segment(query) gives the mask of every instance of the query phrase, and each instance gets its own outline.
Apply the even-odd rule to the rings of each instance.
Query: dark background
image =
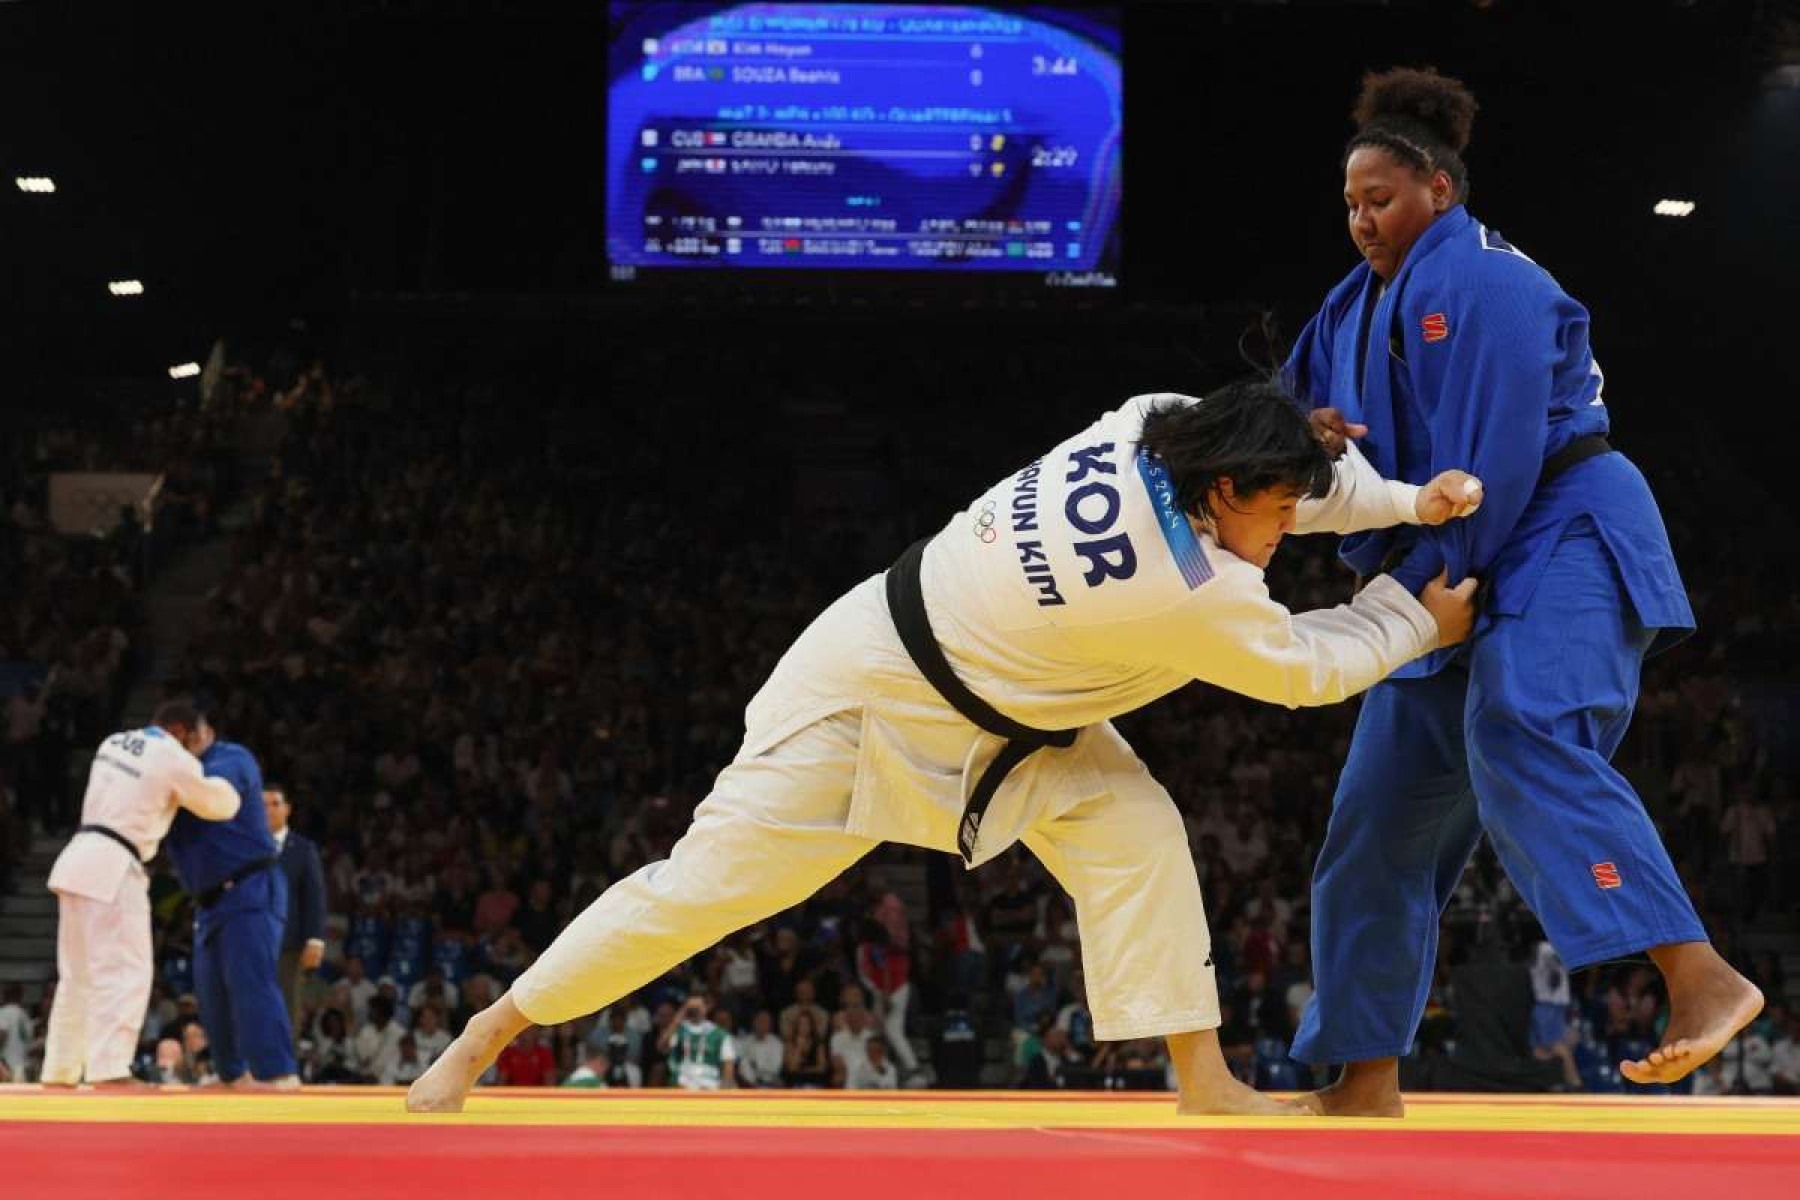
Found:
[[[878,354],[887,328],[898,355],[979,326],[1003,337],[1128,328],[1136,335],[1120,387],[1187,387],[1231,364],[1240,336],[1271,312],[1278,341],[1289,338],[1354,259],[1341,220],[1339,154],[1359,73],[1393,64],[1431,64],[1467,80],[1483,105],[1469,156],[1476,214],[1548,267],[1590,310],[1616,420],[1648,403],[1664,421],[1703,420],[1741,443],[1745,467],[1769,479],[1788,458],[1768,429],[1797,383],[1789,345],[1800,306],[1800,88],[1775,86],[1781,64],[1800,61],[1791,7],[1759,2],[1518,3],[1127,3],[1126,265],[1119,294],[1037,294],[955,279],[908,287],[811,280],[759,295],[684,276],[679,290],[605,283],[601,188],[605,4],[362,2],[277,6],[0,2],[0,311],[13,344],[9,402],[53,395],[80,379],[165,380],[167,364],[201,356],[215,335],[255,336],[302,315],[318,330],[344,319],[461,320],[516,347],[594,326],[678,344],[704,325],[814,332],[855,313]],[[1657,219],[1650,206],[1663,195],[1697,200],[1694,218]],[[54,197],[20,195],[10,177],[43,173],[58,181]],[[149,294],[125,302],[106,295],[108,278],[143,278]],[[970,395],[1004,393],[974,357]]]

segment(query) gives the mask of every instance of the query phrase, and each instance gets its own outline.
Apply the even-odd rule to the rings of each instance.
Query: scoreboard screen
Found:
[[[606,239],[612,278],[621,281],[659,270],[1009,272],[1041,275],[1049,286],[1111,287],[1119,280],[1123,102],[1119,14],[1111,9],[994,8],[926,5],[613,3],[611,11],[606,167]]]

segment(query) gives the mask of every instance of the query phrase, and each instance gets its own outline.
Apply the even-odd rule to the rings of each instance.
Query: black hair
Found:
[[[160,728],[179,727],[191,731],[198,727],[201,714],[199,707],[190,699],[182,698],[163,701],[155,710],[152,720],[153,725]]]
[[[1236,497],[1245,498],[1274,487],[1291,487],[1308,497],[1323,497],[1331,489],[1333,470],[1329,454],[1311,429],[1308,418],[1281,383],[1261,377],[1237,381],[1211,392],[1200,403],[1160,405],[1146,415],[1139,446],[1168,470],[1179,506],[1186,513],[1211,519],[1208,496],[1222,478],[1231,479]]]
[[[1359,128],[1344,148],[1344,163],[1361,146],[1376,146],[1427,175],[1442,169],[1449,177],[1460,201],[1466,201],[1471,187],[1462,155],[1468,145],[1478,104],[1464,83],[1431,69],[1397,68],[1365,75],[1351,116]]]
[[[284,802],[292,808],[292,801],[287,787],[278,780],[265,779],[263,785],[263,793],[276,793],[282,796]]]

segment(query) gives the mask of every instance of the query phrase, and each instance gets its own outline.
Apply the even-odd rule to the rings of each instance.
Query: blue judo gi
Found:
[[[278,980],[278,962],[288,905],[286,880],[267,821],[260,767],[244,746],[220,740],[200,758],[206,775],[229,780],[243,801],[236,816],[225,822],[200,821],[184,810],[178,814],[164,842],[185,889],[197,897],[241,869],[266,859],[270,865],[240,878],[209,907],[197,906],[193,964],[197,999],[217,1075],[228,1083],[248,1070],[257,1079],[268,1080],[297,1073],[291,1026]]]
[[[1539,488],[1543,462],[1577,437],[1608,431],[1602,374],[1589,349],[1588,314],[1551,276],[1457,205],[1427,228],[1388,287],[1363,263],[1335,288],[1303,332],[1285,369],[1289,385],[1312,407],[1334,406],[1370,430],[1359,446],[1384,476],[1421,484],[1443,469],[1464,468],[1483,480],[1486,497],[1475,516],[1436,527],[1376,531],[1344,538],[1340,555],[1364,576],[1387,569],[1415,594],[1444,569],[1452,586],[1471,573],[1484,581],[1485,604],[1470,642],[1418,659],[1366,693],[1312,885],[1312,934],[1315,986],[1291,1052],[1306,1063],[1345,1063],[1404,1055],[1416,1034],[1434,970],[1440,917],[1483,830],[1564,960],[1572,969],[1665,943],[1704,940],[1705,933],[1640,800],[1609,761],[1630,723],[1645,655],[1692,632],[1694,620],[1655,501],[1639,470],[1617,452],[1591,457]]]

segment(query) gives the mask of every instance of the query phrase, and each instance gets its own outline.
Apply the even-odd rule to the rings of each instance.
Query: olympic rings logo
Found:
[[[994,527],[997,519],[996,514],[997,501],[990,499],[983,503],[973,525],[973,534],[984,543],[993,543],[998,535]]]

